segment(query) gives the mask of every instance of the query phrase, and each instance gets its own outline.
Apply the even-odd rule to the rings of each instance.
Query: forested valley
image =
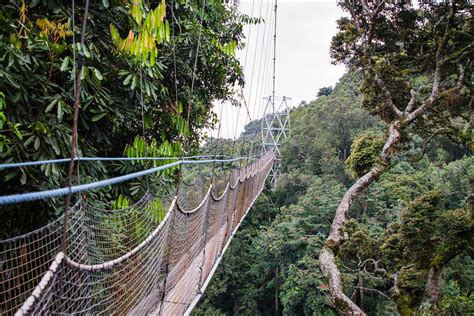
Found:
[[[320,272],[318,258],[339,202],[350,184],[354,182],[358,168],[367,168],[379,155],[386,125],[363,109],[359,87],[362,78],[358,72],[348,72],[333,89],[321,89],[317,99],[300,105],[291,111],[291,135],[282,147],[281,164],[282,174],[276,187],[261,197],[237,234],[195,314],[198,315],[337,315],[330,303],[327,281]],[[474,175],[474,159],[465,147],[452,142],[447,136],[438,136],[427,145],[418,135],[413,135],[403,154],[394,158],[393,166],[365,191],[354,203],[349,212],[350,219],[345,225],[346,240],[341,248],[338,259],[349,296],[370,315],[410,314],[409,309],[416,310],[423,298],[429,267],[443,259],[443,273],[438,312],[442,315],[465,315],[474,311],[474,296],[472,292],[474,261],[472,257],[472,218],[468,211],[471,193],[469,183]],[[247,134],[258,138],[260,122],[252,122],[246,129]]]

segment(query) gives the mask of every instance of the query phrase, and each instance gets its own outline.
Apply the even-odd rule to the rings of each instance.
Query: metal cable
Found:
[[[209,155],[194,155],[196,156],[174,157],[117,157],[77,157],[73,159],[76,161],[127,161],[150,160],[175,160],[184,159],[188,160],[191,159],[195,159],[210,158],[215,156]],[[0,164],[0,170],[3,169],[26,167],[49,164],[54,164],[68,162],[71,160],[68,158],[63,158],[59,159],[36,161],[13,163]],[[232,156],[222,155],[218,155],[214,157],[229,158],[233,158]]]
[[[239,158],[227,159],[219,159],[197,160],[196,161],[190,160],[181,160],[161,166],[112,178],[81,185],[74,186],[44,191],[1,196],[0,197],[0,205],[13,204],[57,197],[69,195],[75,193],[93,190],[127,181],[150,174],[181,165],[190,164],[203,164],[217,162],[233,162],[247,159],[247,157],[237,157]]]

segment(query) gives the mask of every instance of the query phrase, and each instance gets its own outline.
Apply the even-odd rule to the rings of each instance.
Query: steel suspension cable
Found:
[[[188,95],[188,102],[186,123],[187,129],[185,129],[186,133],[185,132],[183,144],[181,152],[181,156],[183,156],[185,151],[186,151],[189,139],[190,131],[190,123],[189,125],[190,118],[190,114],[192,109],[193,101],[193,93],[195,81],[197,66],[201,44],[201,39],[205,9],[207,5],[207,0],[203,0],[203,5],[200,18],[198,35],[198,39],[196,47],[196,54],[194,60],[193,66],[193,70],[191,82],[191,86]],[[178,174],[177,192],[178,194],[181,183],[182,173],[182,169],[180,165],[179,176]]]
[[[261,79],[260,81],[262,70],[262,64],[265,64],[264,61],[267,45],[266,38],[267,40],[268,18],[269,11],[270,5],[270,1],[268,1],[266,6],[265,23],[263,35],[262,46],[259,62],[259,67],[257,79],[257,84],[256,91],[254,99],[254,103],[255,105],[253,109],[252,116],[257,119],[256,114],[256,113],[258,101],[261,96],[259,93],[261,93],[263,84],[261,86]]]
[[[259,118],[258,117],[259,111],[258,112],[260,102],[261,102],[263,88],[264,84],[261,84],[262,63],[266,66],[266,61],[264,60],[267,54],[268,49],[267,40],[267,29],[269,28],[268,17],[270,5],[270,2],[267,2],[266,12],[265,17],[265,23],[262,43],[260,56],[259,65],[257,84],[256,91],[253,103],[254,105],[252,114],[255,119]],[[250,156],[253,156],[256,145],[257,143],[253,142],[250,149]],[[265,81],[265,75],[263,79]]]
[[[257,58],[257,53],[259,49],[259,43],[260,27],[258,27],[257,30],[257,35],[255,43],[254,57],[253,62],[252,68],[251,81],[249,90],[248,101],[251,102],[253,87],[254,89],[253,83],[255,76],[255,66]],[[243,94],[244,104],[245,107],[247,112],[246,124],[247,126],[247,119],[248,117],[248,122],[252,122],[252,117],[251,117],[248,105],[245,98],[245,94]],[[260,21],[262,17],[262,13],[263,1],[260,1],[259,14]],[[252,155],[251,150],[251,145],[250,143],[248,150],[247,156],[249,157]],[[244,149],[246,142],[246,134],[244,133],[243,147]],[[262,48],[263,50],[263,46],[262,44]],[[241,150],[241,154],[242,156],[242,152]]]
[[[273,50],[274,48],[273,55],[273,75],[272,92],[273,108],[273,112],[275,112],[275,99],[276,79],[276,55],[277,49],[276,45],[277,41],[277,11],[278,5],[277,0],[275,0],[274,13],[274,37],[273,35],[274,41],[274,45]]]
[[[204,283],[204,265],[206,262],[206,252],[207,244],[209,236],[208,235],[208,231],[210,223],[210,207],[209,205],[206,213],[205,220],[203,241],[203,245],[202,260],[199,267],[200,275],[198,281],[198,288],[202,287]],[[218,149],[221,131],[222,121],[222,117],[224,109],[224,103],[221,99],[220,106],[221,106],[220,110],[220,114],[218,127],[215,147],[214,150],[214,155],[216,155]],[[214,181],[215,173],[215,163],[213,163],[212,166],[211,186],[211,190],[214,189],[214,185],[216,185]],[[227,56],[227,62],[225,65],[225,71],[226,75],[230,69],[232,56]],[[211,139],[210,143],[212,147],[212,132],[211,135]],[[229,172],[229,180],[230,178],[231,172]],[[211,195],[214,194],[211,191]],[[227,188],[229,185],[227,183]],[[212,200],[213,196],[211,196]]]
[[[74,160],[77,161],[90,161],[94,162],[103,161],[127,161],[150,160],[165,160],[196,159],[211,158],[211,155],[194,155],[196,156],[172,157],[75,157]],[[13,163],[0,164],[0,170],[5,169],[27,167],[31,167],[40,165],[55,164],[69,162],[71,158],[62,158],[60,159],[56,159],[36,161]],[[232,156],[221,155],[217,155],[217,157],[228,158]]]
[[[252,69],[251,76],[250,87],[247,100],[251,103],[252,95],[252,91],[254,87],[253,84],[254,80],[255,68],[259,43],[260,29],[260,27],[257,27],[257,34],[255,44],[255,48],[254,52]],[[263,4],[262,6],[263,2],[264,1],[260,0],[259,15],[259,19],[261,19],[262,10]],[[250,116],[249,112],[248,115]]]
[[[175,90],[175,100],[176,114],[179,123],[180,113],[179,109],[178,90],[177,70],[176,53],[176,45],[175,24],[177,21],[174,11],[174,0],[171,0],[172,29],[172,34],[173,44],[172,48],[173,54],[174,82]],[[159,312],[161,316],[166,294],[167,282],[169,271],[169,262],[170,250],[167,255],[168,259],[165,265],[164,276],[162,287],[162,291]],[[177,204],[177,199],[179,192],[179,188],[181,180],[182,174],[181,166],[178,174],[176,194],[174,200]],[[172,241],[172,237],[167,240],[166,245],[169,249]],[[184,154],[184,148],[181,148],[180,156],[182,157]],[[186,125],[184,130],[186,131]],[[174,223],[174,216],[173,221]]]
[[[246,50],[244,62],[244,74],[246,74],[249,48],[251,42],[252,28],[253,24],[250,24],[248,32],[247,41],[248,39],[248,45],[246,45]],[[241,106],[238,107],[236,121],[234,132],[233,142],[232,146],[231,155],[234,155],[238,127],[241,108]],[[255,0],[252,0],[252,3],[250,17],[253,18],[255,2]],[[243,98],[244,92],[243,94],[243,89],[241,86],[240,93],[241,99],[241,103],[245,102]],[[229,173],[229,177],[230,179],[230,175]]]
[[[267,3],[266,15],[265,17],[264,38],[262,42],[259,66],[257,84],[255,91],[254,109],[253,112],[255,115],[255,109],[257,108],[256,103],[256,99],[257,99],[260,85],[260,81],[261,67],[263,58],[265,49],[265,41],[267,26],[267,19],[268,15],[269,3]],[[252,82],[253,83],[254,74],[255,68],[255,63],[257,59],[258,44],[258,40],[257,40],[255,49],[254,54],[254,65],[252,71]],[[251,143],[249,149],[248,156],[253,156],[254,148],[256,143]],[[251,121],[251,116],[247,105],[245,99],[244,95],[244,105],[246,106],[247,114]],[[249,90],[249,101],[251,101],[252,90],[254,85],[252,84]],[[257,38],[260,30],[261,29],[257,29]],[[260,6],[260,15],[261,13],[262,6]],[[244,133],[244,138],[246,136]]]

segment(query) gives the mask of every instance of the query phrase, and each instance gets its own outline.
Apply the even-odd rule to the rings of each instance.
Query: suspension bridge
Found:
[[[61,217],[46,226],[27,234],[0,242],[0,251],[2,258],[0,290],[2,296],[1,311],[8,314],[16,311],[16,315],[39,314],[130,314],[181,315],[192,309],[204,290],[236,231],[262,190],[275,158],[275,154],[270,152],[246,166],[214,178],[208,187],[202,185],[205,181],[201,178],[199,183],[181,187],[180,191],[173,197],[159,197],[149,191],[135,204],[129,208],[114,210],[98,209],[82,198],[70,210],[67,228],[67,255],[60,249],[63,234]]]
[[[216,156],[115,158],[77,157],[77,120],[73,124],[71,158],[0,164],[0,169],[30,167],[48,164],[70,163],[67,187],[44,191],[0,196],[0,205],[13,204],[66,196],[66,210],[64,214],[48,224],[29,233],[0,241],[0,314],[12,315],[74,314],[189,315],[202,296],[237,230],[264,188],[267,178],[274,184],[279,174],[279,146],[289,131],[289,98],[284,97],[280,106],[276,107],[275,86],[276,22],[277,4],[275,0],[272,18],[274,22],[273,47],[273,93],[267,100],[262,122],[262,152],[257,158]],[[239,162],[239,167],[226,170],[219,175],[213,171],[210,179],[198,174],[191,183],[178,182],[172,194],[163,195],[150,189],[134,204],[126,208],[100,209],[84,193],[150,175],[171,168],[183,166]],[[161,160],[169,162],[163,165],[133,173],[90,183],[74,185],[70,181],[74,163],[80,161],[116,161]],[[261,40],[257,29],[255,54],[248,99],[251,99],[257,50],[261,41],[261,52],[255,96],[265,87],[260,86],[261,65],[270,60],[271,45],[265,42],[266,26]],[[75,111],[79,109],[80,87],[80,75],[75,82]],[[77,194],[78,200],[69,208],[69,199]],[[249,120],[251,116],[244,97],[244,102]],[[262,1],[260,1],[260,15],[262,15]],[[197,71],[194,63],[193,78]],[[84,17],[83,31],[87,25]]]

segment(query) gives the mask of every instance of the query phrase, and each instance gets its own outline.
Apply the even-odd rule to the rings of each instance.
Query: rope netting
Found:
[[[89,201],[79,200],[70,211],[67,230],[67,255],[60,251],[62,234],[62,217],[44,227],[27,234],[0,242],[0,314],[11,314],[133,314],[138,315],[147,314],[170,315],[183,314],[202,290],[236,229],[262,190],[274,159],[274,153],[268,153],[244,168],[229,172],[208,181],[201,177],[190,186],[182,185],[176,197],[158,195],[149,191],[136,203],[130,207],[116,210],[105,210],[94,207]]]

